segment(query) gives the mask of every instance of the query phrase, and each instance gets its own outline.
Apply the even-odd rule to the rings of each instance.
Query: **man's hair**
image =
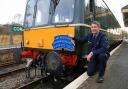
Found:
[[[100,23],[98,21],[94,21],[90,24],[95,24],[99,27],[101,27]]]

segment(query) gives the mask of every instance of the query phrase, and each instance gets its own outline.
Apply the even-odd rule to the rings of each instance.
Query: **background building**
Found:
[[[121,10],[123,14],[124,25],[127,27],[128,27],[128,5],[124,6]]]

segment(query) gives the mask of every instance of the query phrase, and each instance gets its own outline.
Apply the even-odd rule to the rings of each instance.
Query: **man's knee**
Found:
[[[106,61],[107,59],[107,57],[105,53],[100,54],[98,56],[98,60],[101,61]]]

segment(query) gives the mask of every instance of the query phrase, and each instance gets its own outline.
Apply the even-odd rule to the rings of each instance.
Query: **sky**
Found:
[[[3,24],[10,23],[16,19],[17,19],[16,14],[17,16],[21,14],[21,18],[22,20],[25,12],[25,7],[26,7],[25,3],[26,5],[26,0],[0,0],[0,24]]]
[[[26,0],[0,0],[0,24],[4,24],[9,23],[16,21],[18,21],[18,18],[23,19],[24,17],[25,10],[26,4]],[[111,10],[114,14],[118,21],[120,23],[123,28],[124,26],[124,25],[122,17],[121,8],[126,5],[128,5],[128,0],[104,0],[107,4]]]
[[[119,23],[120,23],[121,27],[124,27],[123,16],[122,15],[121,8],[127,5],[128,5],[128,0],[104,0],[107,4],[115,16]]]

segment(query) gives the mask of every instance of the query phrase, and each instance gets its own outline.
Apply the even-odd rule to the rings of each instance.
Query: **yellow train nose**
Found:
[[[58,35],[65,35],[69,34],[74,35],[75,33],[75,27],[54,27],[56,28],[50,27],[52,28],[32,28],[29,30],[24,31],[24,47],[32,48],[43,49],[53,49],[52,45],[54,41],[54,37]]]

